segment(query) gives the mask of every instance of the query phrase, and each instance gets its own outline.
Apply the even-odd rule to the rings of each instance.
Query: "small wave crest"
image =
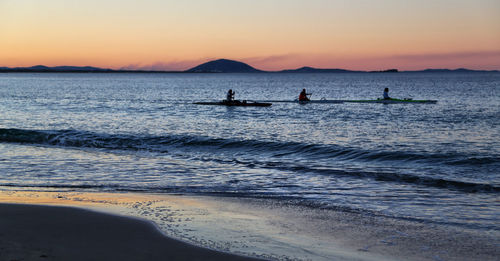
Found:
[[[428,176],[419,176],[407,173],[381,172],[351,171],[324,169],[312,169],[303,167],[304,170],[308,169],[307,171],[331,175],[347,176],[373,179],[379,181],[401,183],[430,187],[441,188],[470,193],[474,193],[478,192],[485,193],[496,193],[500,192],[500,187],[494,185],[482,183],[478,183],[440,178],[436,178]]]
[[[337,176],[364,179],[370,179],[378,181],[422,186],[427,187],[441,188],[446,189],[470,193],[500,193],[500,187],[496,185],[492,184],[464,181],[465,180],[456,180],[439,177],[426,176],[422,175],[417,175],[409,173],[400,173],[385,171],[368,171],[349,169],[337,169],[328,167],[316,166],[307,166],[301,163],[285,164],[277,162],[259,162],[255,161],[251,162],[237,161],[237,163],[254,168],[274,169],[298,173],[305,173],[330,176]]]
[[[402,183],[430,187],[449,189],[471,193],[478,192],[488,193],[492,192],[496,193],[500,192],[500,187],[495,185],[482,182],[470,182],[448,177],[426,175],[389,171],[373,171],[338,168],[326,163],[334,160],[377,161],[396,161],[403,166],[406,161],[415,162],[454,164],[452,165],[465,164],[497,164],[500,160],[496,159],[471,157],[466,159],[460,155],[446,155],[420,154],[407,152],[370,151],[331,145],[308,144],[293,142],[282,142],[228,139],[213,138],[200,136],[180,135],[150,136],[115,134],[102,134],[91,132],[72,130],[42,130],[0,129],[0,142],[84,148],[93,148],[117,150],[147,151],[165,153],[171,150],[181,149],[196,152],[204,150],[213,153],[237,151],[243,151],[247,154],[260,156],[247,159],[241,159],[213,156],[208,157],[188,156],[201,159],[205,158],[210,161],[223,161],[222,163],[243,165],[250,169],[256,168],[277,170],[304,174],[341,176],[362,179],[371,179],[376,181]],[[264,152],[269,156],[266,160],[259,160]],[[295,160],[299,158],[307,161]],[[289,159],[283,158],[289,155]],[[309,162],[306,166],[305,162]]]
[[[370,179],[383,182],[395,183],[437,188],[463,192],[468,193],[500,193],[500,187],[493,184],[479,183],[428,176],[419,176],[407,173],[379,172],[348,170],[332,169],[308,167],[300,165],[288,166],[286,164],[254,163],[252,165],[261,165],[257,167],[272,169],[278,169],[284,171],[291,171],[301,173],[352,178],[361,179]],[[78,184],[70,184],[38,183],[29,185],[25,183],[6,183],[0,184],[0,186],[11,187],[31,187],[61,189],[79,189],[134,192],[143,191],[165,193],[181,193],[226,194],[242,196],[247,194],[253,196],[271,195],[271,192],[256,191],[251,187],[247,187],[242,190],[242,186],[233,191],[234,180],[229,180],[227,184],[218,184],[214,186],[206,184],[203,186],[193,185],[195,186],[156,186],[136,184],[99,183],[93,184],[86,183]],[[244,162],[239,162],[239,164],[244,164]],[[279,193],[278,196],[284,196]]]
[[[172,148],[196,151],[216,149],[220,151],[238,150],[247,153],[265,153],[272,158],[280,158],[288,156],[296,156],[317,159],[327,159],[350,160],[370,162],[382,162],[386,161],[405,162],[419,162],[452,165],[461,165],[476,166],[500,163],[500,158],[495,156],[486,156],[482,157],[465,155],[456,153],[446,153],[438,154],[434,153],[399,151],[387,151],[367,150],[336,145],[313,144],[294,142],[288,142],[226,138],[214,138],[202,136],[184,135],[166,135],[162,136],[115,134],[106,134],[74,130],[40,130],[0,129],[0,142],[71,147],[92,148],[116,150],[146,151],[164,153],[168,153]]]

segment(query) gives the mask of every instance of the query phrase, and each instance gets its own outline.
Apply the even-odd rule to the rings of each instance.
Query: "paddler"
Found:
[[[312,94],[308,93],[310,94],[306,93],[306,89],[303,89],[301,93],[300,92],[298,100],[301,101],[308,101],[310,100],[307,96]]]
[[[232,89],[229,89],[228,93],[227,91],[227,96],[226,100],[229,102],[230,102],[234,101],[234,97],[235,93],[236,92],[232,91]]]
[[[387,88],[385,88],[383,94],[383,98],[387,100],[390,99],[392,98],[390,98],[388,92],[389,94],[389,89]]]

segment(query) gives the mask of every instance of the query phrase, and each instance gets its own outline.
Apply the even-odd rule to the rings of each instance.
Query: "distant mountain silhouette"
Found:
[[[18,67],[14,68],[4,67],[0,67],[0,72],[85,72],[94,72],[105,73],[109,72],[116,73],[395,73],[400,72],[396,69],[392,69],[380,71],[358,71],[342,69],[322,69],[310,67],[303,67],[296,69],[290,69],[279,71],[266,71],[260,70],[242,62],[225,59],[220,59],[201,64],[185,71],[159,71],[137,70],[117,70],[86,66],[81,67],[77,66],[63,66],[49,67],[42,65],[38,65],[30,67]],[[480,72],[499,73],[500,71],[496,70],[473,70],[460,68],[458,69],[429,69],[413,71],[401,71],[405,73],[476,73]]]
[[[49,67],[42,65],[35,65],[37,66],[27,67],[18,67],[14,68],[0,67],[0,71],[17,72],[103,72],[114,71],[110,69],[105,69],[96,67],[86,66],[81,67],[77,66],[63,66]]]
[[[371,73],[396,73],[400,71],[397,69],[386,69],[388,70],[376,71],[368,71]]]
[[[342,69],[321,69],[305,66],[307,67],[303,67],[296,69],[289,69],[280,71],[278,72],[287,73],[347,73],[362,72],[360,71],[354,71]]]
[[[249,65],[242,62],[232,60],[224,59],[220,59],[201,64],[185,71],[187,72],[198,73],[248,73],[263,72],[263,71],[256,69]]]
[[[56,70],[67,71],[101,71],[110,70],[108,69],[104,69],[96,67],[86,66],[82,67],[68,66],[59,66],[55,67],[51,67]]]
[[[435,73],[465,73],[484,72],[500,72],[497,70],[474,70],[462,68],[457,68],[459,69],[429,69],[414,71],[405,71],[408,72],[416,72]]]

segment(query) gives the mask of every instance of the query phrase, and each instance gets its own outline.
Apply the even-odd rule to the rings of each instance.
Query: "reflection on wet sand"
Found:
[[[498,231],[481,235],[473,231],[466,231],[452,227],[438,226],[403,220],[397,220],[371,214],[329,209],[314,209],[290,203],[266,199],[219,198],[195,196],[128,193],[37,192],[30,191],[0,190],[0,203],[40,204],[45,205],[74,206],[121,215],[137,217],[153,221],[164,234],[191,243],[218,250],[270,259],[327,260],[398,260],[402,258],[413,260],[438,258],[459,260],[480,256],[485,260],[492,259],[498,254]]]

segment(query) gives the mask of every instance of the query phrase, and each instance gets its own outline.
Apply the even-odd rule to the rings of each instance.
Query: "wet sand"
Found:
[[[0,260],[87,260],[218,260],[257,260],[198,247],[164,236],[152,223],[137,219],[99,213],[77,208],[14,204],[0,204]]]
[[[313,260],[317,261],[344,260],[378,261],[405,260],[497,260],[500,255],[500,232],[495,230],[482,230],[403,219],[397,219],[364,212],[313,208],[288,202],[267,199],[227,198],[200,196],[128,193],[97,193],[0,190],[0,214],[0,260],[214,260],[251,260],[236,255],[252,256],[268,260]]]

